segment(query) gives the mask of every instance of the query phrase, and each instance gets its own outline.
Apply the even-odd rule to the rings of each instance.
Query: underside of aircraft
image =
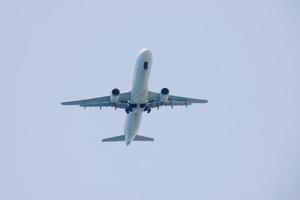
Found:
[[[124,109],[127,114],[124,131],[123,135],[113,137],[101,140],[104,142],[125,141],[128,146],[133,141],[153,141],[153,138],[137,135],[138,130],[141,120],[142,113],[145,112],[150,113],[153,108],[157,108],[158,109],[163,106],[169,106],[173,108],[175,106],[188,106],[195,103],[206,103],[209,101],[202,99],[190,98],[170,95],[169,88],[162,88],[160,92],[153,92],[148,90],[148,83],[152,61],[152,54],[148,49],[143,49],[138,55],[136,61],[133,82],[131,91],[123,93],[121,93],[119,89],[115,88],[112,91],[110,95],[106,96],[88,99],[64,102],[60,103],[63,105],[75,105],[86,108],[87,107],[99,107],[100,109],[103,107],[110,107]]]

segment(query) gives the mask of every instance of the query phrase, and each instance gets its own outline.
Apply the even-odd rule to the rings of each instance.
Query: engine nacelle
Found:
[[[162,88],[160,94],[160,101],[164,102],[168,101],[169,95],[169,89],[167,88]]]
[[[119,98],[120,92],[120,90],[116,88],[114,88],[111,93],[111,95],[110,99],[112,103],[117,103]]]

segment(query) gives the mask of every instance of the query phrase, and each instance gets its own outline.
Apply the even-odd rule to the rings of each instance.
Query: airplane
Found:
[[[117,136],[104,139],[101,142],[112,142],[125,141],[127,146],[133,141],[153,141],[153,138],[137,135],[138,130],[140,125],[143,112],[150,113],[152,108],[156,108],[158,109],[162,106],[183,106],[187,106],[196,103],[207,103],[209,100],[191,98],[169,95],[169,88],[162,88],[159,93],[150,91],[148,89],[149,76],[150,74],[153,59],[151,51],[147,49],[142,49],[138,54],[136,58],[134,74],[131,90],[129,92],[121,93],[119,89],[115,88],[111,91],[111,95],[102,97],[81,100],[64,102],[60,103],[63,105],[77,105],[81,107],[99,107],[100,109],[103,107],[110,107],[124,109],[127,114],[124,129],[124,134]]]

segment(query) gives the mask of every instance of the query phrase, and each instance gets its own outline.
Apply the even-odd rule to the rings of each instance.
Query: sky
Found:
[[[300,36],[300,3],[296,0],[263,0],[241,1],[233,0],[191,1],[163,0],[144,1],[130,0],[126,1],[66,0],[41,1],[33,0],[0,1],[0,87],[1,91],[0,134],[0,199],[51,200],[113,199],[134,200],[172,199],[241,200],[300,200],[300,94]],[[149,48],[153,54],[153,63],[149,85],[151,91],[159,91],[164,87],[169,88],[170,94],[198,98],[208,99],[209,103],[187,107],[163,108],[144,114],[139,134],[155,138],[155,142],[134,142],[128,147],[123,143],[101,143],[101,139],[122,134],[126,114],[123,110],[70,107],[61,106],[59,102],[110,95],[112,88],[118,88],[123,92],[130,90],[136,54],[143,48]]]

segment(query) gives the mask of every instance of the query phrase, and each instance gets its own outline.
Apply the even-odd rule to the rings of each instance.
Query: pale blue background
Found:
[[[0,152],[1,158],[0,173],[0,199],[53,200],[113,199],[136,200],[170,199],[243,200],[300,200],[300,124],[299,90],[300,64],[300,4],[298,0],[262,0],[240,1],[235,0],[189,1],[101,1],[95,0],[9,1],[1,0],[0,5],[0,49],[1,125]],[[110,109],[82,109],[78,107],[62,107],[60,101],[73,100],[108,95],[113,87],[117,87],[122,91],[130,90],[135,55],[144,47],[153,50],[154,62],[150,79],[150,88],[155,91],[167,86],[172,94],[210,99],[209,104],[197,105],[187,108],[164,108],[144,116],[139,134],[156,138],[155,143],[134,143],[127,148],[124,143],[102,144],[100,139],[122,134],[125,115],[124,111]]]

